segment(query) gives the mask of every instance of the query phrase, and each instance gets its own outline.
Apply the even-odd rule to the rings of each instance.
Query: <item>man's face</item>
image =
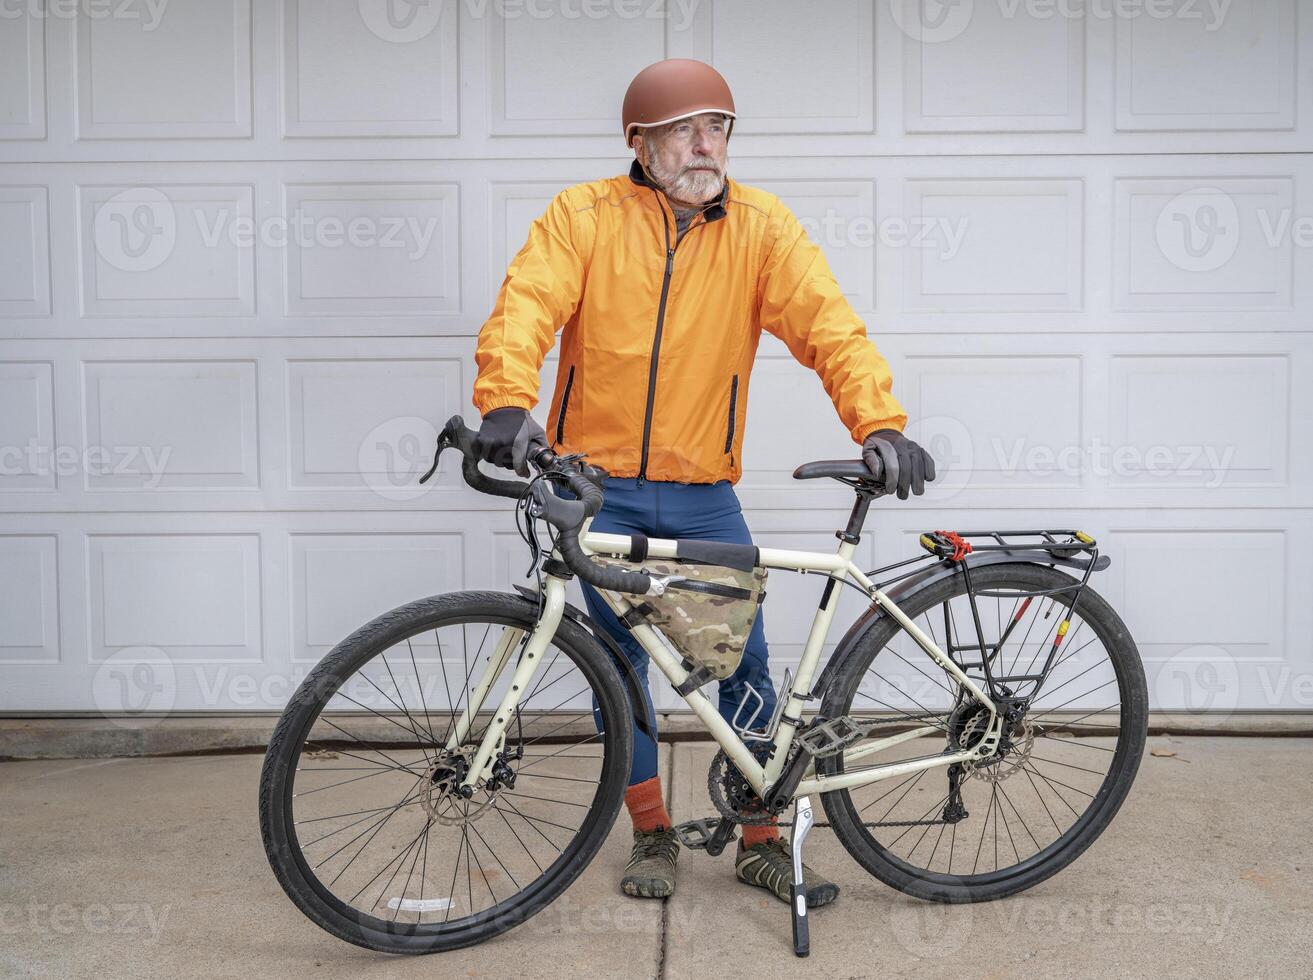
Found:
[[[720,193],[724,182],[727,162],[727,120],[720,113],[705,113],[700,115],[648,130],[635,138],[637,154],[652,176],[673,200],[694,205],[700,205],[712,200]]]

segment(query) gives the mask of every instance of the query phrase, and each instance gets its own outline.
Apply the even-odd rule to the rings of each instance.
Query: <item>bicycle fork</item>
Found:
[[[496,754],[504,744],[505,735],[523,691],[527,690],[542,662],[543,656],[559,625],[565,608],[565,582],[553,575],[545,578],[544,600],[542,613],[523,647],[507,687],[460,786],[461,796],[471,797],[480,780],[488,778]],[[447,750],[455,750],[467,736],[498,678],[521,642],[524,631],[509,627],[504,631],[468,701],[446,745]]]

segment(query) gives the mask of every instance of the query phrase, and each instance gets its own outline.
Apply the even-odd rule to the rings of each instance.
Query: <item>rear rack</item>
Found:
[[[992,551],[1045,550],[1059,557],[1069,558],[1084,552],[1097,556],[1098,547],[1095,539],[1083,531],[1072,529],[1041,530],[943,531],[924,532],[920,537],[920,543],[926,550],[941,557],[951,557],[961,550],[958,542],[965,540],[969,542],[966,551]],[[994,544],[977,544],[969,539],[991,539]],[[1029,540],[1007,540],[1021,538]]]
[[[932,556],[959,564],[964,578],[977,642],[968,644],[954,644],[948,603],[944,608],[946,653],[962,670],[977,669],[982,671],[992,697],[1019,698],[1013,686],[1023,684],[1035,685],[1025,696],[1028,700],[1036,696],[1056,663],[1059,649],[1070,627],[1070,618],[1093,571],[1100,567],[1098,543],[1091,535],[1077,529],[1040,529],[1036,530],[928,531],[919,536],[920,545]],[[1072,565],[1084,566],[1080,580],[1062,588],[1026,592],[1014,590],[977,590],[972,587],[970,563],[964,559],[971,552],[1023,552],[1044,552],[1056,558],[1069,559],[1083,553],[1090,557]],[[997,675],[993,672],[994,662],[1034,599],[1049,598],[1055,606],[1068,593],[1070,597],[1063,618],[1057,625],[1042,667],[1034,673],[1035,657],[1023,674]],[[978,596],[1023,599],[995,644],[986,643],[976,600]],[[969,653],[977,659],[969,661],[963,654]]]

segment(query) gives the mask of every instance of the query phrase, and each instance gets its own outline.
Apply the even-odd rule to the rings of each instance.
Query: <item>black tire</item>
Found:
[[[520,924],[560,896],[596,855],[619,812],[631,765],[632,723],[628,698],[609,655],[579,625],[564,617],[540,664],[538,678],[507,731],[506,748],[517,778],[496,793],[481,789],[472,801],[433,789],[448,728],[440,736],[434,722],[450,726],[479,674],[469,666],[461,695],[445,697],[458,710],[432,708],[436,661],[450,693],[442,635],[466,637],[482,628],[485,646],[493,628],[530,631],[538,618],[535,605],[518,596],[486,592],[462,592],[418,600],[378,617],[341,642],[321,661],[292,696],[271,738],[261,776],[258,813],[267,857],[283,889],[307,917],[334,936],[372,950],[411,954],[447,951],[479,943]],[[343,895],[373,867],[367,864],[342,886],[325,882],[334,865],[353,862],[380,837],[402,840],[418,829],[404,852],[397,846],[375,882],[397,865],[371,905],[372,883],[353,901]],[[305,849],[336,833],[356,833],[353,823],[334,830],[328,820],[346,820],[364,812],[366,842],[328,860],[321,857],[326,844],[310,859]],[[593,705],[574,709],[560,727],[561,711],[533,707],[532,700],[541,689],[548,704],[574,684],[544,690],[570,676],[582,677],[584,686],[569,702]],[[378,689],[398,711],[341,713],[345,700],[364,706],[362,678]],[[394,676],[412,668],[424,716],[410,713],[405,684]],[[431,681],[422,681],[414,647],[436,637],[438,658],[425,661]],[[311,807],[344,806],[348,812],[306,819]],[[442,874],[428,879],[428,863],[446,846]],[[463,853],[471,894],[467,908],[462,904],[466,882],[456,883]],[[461,746],[477,744],[485,727],[482,715]],[[472,892],[485,884],[491,905],[478,907]],[[511,868],[527,867],[526,854],[534,863],[521,882]],[[460,845],[452,848],[438,842],[455,834],[460,829]],[[413,779],[413,785],[394,806],[395,790]],[[487,838],[506,839],[508,850],[499,853]],[[333,728],[356,738],[329,741]],[[578,774],[596,772],[596,789]],[[350,792],[352,803],[324,801]],[[362,792],[379,797],[359,809]],[[577,793],[577,803],[559,799],[561,793]],[[523,753],[537,741],[543,755]],[[297,825],[316,825],[298,839]],[[412,885],[422,848],[424,867]],[[515,892],[498,895],[496,880]],[[447,921],[458,906],[469,913]],[[514,660],[501,672],[508,684]],[[561,749],[559,741],[587,733]],[[365,739],[347,729],[373,731]],[[561,828],[574,834],[561,845]],[[378,860],[390,853],[382,840]]]
[[[950,823],[934,782],[939,780],[953,792],[944,767],[821,795],[825,811],[838,839],[860,865],[883,882],[916,898],[940,902],[974,902],[998,899],[1028,889],[1057,873],[1084,852],[1108,825],[1129,793],[1143,753],[1147,726],[1147,690],[1138,651],[1122,620],[1104,599],[1087,586],[1072,611],[1070,590],[1036,600],[1036,615],[1049,602],[1051,631],[1063,616],[1051,616],[1055,608],[1092,630],[1094,637],[1063,647],[1048,681],[1035,696],[1035,711],[1051,695],[1052,699],[1028,719],[1034,736],[1025,751],[1004,756],[992,777],[988,768],[966,773],[958,795],[970,815]],[[883,617],[840,666],[821,709],[827,718],[851,714],[862,685],[901,661],[931,681],[950,680],[919,648],[903,657],[914,641],[892,617]],[[957,623],[967,604],[964,576],[954,575],[908,598],[902,610],[923,629],[938,627],[956,643],[975,643],[974,625]],[[1077,580],[1050,566],[1018,563],[981,566],[971,572],[973,592],[1015,593],[1069,589]],[[925,716],[918,724],[937,724],[929,690],[948,708],[958,695],[952,682],[944,695],[920,680],[918,704],[930,710],[907,709],[910,715]],[[945,751],[957,731],[951,714],[944,714],[944,734],[916,740],[925,744],[913,757]],[[970,839],[977,860],[967,870],[968,849],[955,865],[958,829],[975,816]],[[1072,718],[1055,717],[1055,711],[1081,699],[1081,692],[1067,702],[1067,696],[1104,676],[1109,679],[1085,695],[1087,704],[1067,712]],[[1079,717],[1089,702],[1116,684],[1117,705]],[[1096,639],[1106,651],[1110,669],[1097,661],[1087,667],[1079,658]],[[1032,791],[1056,831],[1051,843],[1043,816],[1028,825],[1020,807],[1039,814],[1030,797]],[[818,760],[818,773],[827,775],[844,772],[843,755]],[[979,872],[979,859],[991,857],[984,846],[993,814],[993,869]],[[992,621],[985,626],[987,644],[1016,633],[1004,632],[1005,617],[998,615],[998,631],[991,636]],[[982,795],[992,785],[990,802],[983,808],[966,797]],[[1035,755],[1038,745],[1044,752],[1076,759],[1073,763]],[[922,799],[897,814],[894,809],[918,792]],[[1059,801],[1076,817],[1065,830],[1059,820],[1067,816]],[[1018,777],[1015,799],[1005,788],[1011,775]],[[1059,675],[1067,656],[1078,660],[1067,674]],[[863,806],[853,793],[867,793],[877,798]],[[1109,762],[1103,775],[1089,756]],[[1010,770],[1002,781],[996,777],[1005,764]],[[882,815],[885,799],[895,800]],[[1008,834],[1000,835],[1000,816]],[[1075,809],[1088,797],[1082,813]],[[896,699],[882,694],[886,705]]]

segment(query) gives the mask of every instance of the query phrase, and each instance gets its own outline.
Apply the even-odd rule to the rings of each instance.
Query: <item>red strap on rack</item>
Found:
[[[953,546],[954,550],[951,555],[945,556],[951,561],[960,562],[973,550],[971,544],[957,533],[952,531],[938,530],[936,534],[942,536],[947,543]]]

